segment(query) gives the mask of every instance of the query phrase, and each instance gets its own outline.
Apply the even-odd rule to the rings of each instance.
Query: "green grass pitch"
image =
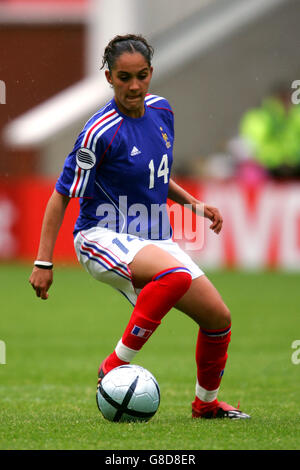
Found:
[[[25,265],[1,264],[0,269],[1,306],[0,339],[6,343],[6,364],[0,364],[0,449],[146,449],[151,450],[300,449],[300,366],[292,363],[292,342],[300,338],[300,273],[269,273],[213,272],[207,274],[231,309],[233,322],[229,357],[219,396],[223,400],[235,405],[240,401],[242,410],[252,415],[252,419],[243,421],[219,420],[191,420],[191,402],[194,396],[195,378],[194,352],[197,332],[197,327],[191,320],[174,309],[165,318],[161,326],[136,358],[135,362],[147,368],[156,376],[161,388],[161,404],[157,413],[149,423],[111,423],[103,419],[97,408],[95,398],[97,368],[102,359],[111,351],[119,339],[130,315],[131,307],[124,298],[112,289],[95,281],[79,267],[57,267],[47,302],[36,298],[28,280],[32,267]]]

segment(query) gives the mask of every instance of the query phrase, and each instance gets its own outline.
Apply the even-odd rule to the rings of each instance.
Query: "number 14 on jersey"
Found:
[[[157,178],[163,177],[164,179],[164,184],[168,184],[168,176],[169,172],[168,163],[168,155],[165,153],[162,157],[160,164],[157,170]],[[153,159],[152,159],[149,164],[150,175],[149,176],[149,189],[153,189],[155,185],[155,168]]]

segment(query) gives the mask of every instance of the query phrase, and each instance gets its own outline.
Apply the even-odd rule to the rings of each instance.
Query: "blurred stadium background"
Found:
[[[184,3],[179,0],[50,0],[0,0],[0,75],[2,94],[0,109],[0,260],[32,259],[36,253],[43,210],[65,158],[87,118],[110,98],[111,92],[100,69],[102,51],[108,40],[118,33],[142,32],[155,47],[154,65],[155,71],[151,92],[167,97],[175,110],[176,126],[175,160],[173,176],[202,199],[219,207],[224,215],[225,223],[222,235],[217,237],[207,232],[202,250],[190,253],[207,269],[235,267],[246,269],[274,268],[300,270],[300,105],[292,102],[292,93],[297,98],[295,82],[300,76],[300,63],[296,48],[300,44],[299,2],[295,0],[193,0]],[[72,242],[72,226],[78,210],[78,201],[73,201],[58,240],[55,256],[56,261],[69,262],[75,259]]]

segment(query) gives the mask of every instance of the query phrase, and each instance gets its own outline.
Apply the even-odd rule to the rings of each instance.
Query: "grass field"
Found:
[[[149,423],[111,423],[104,420],[97,409],[95,398],[96,378],[98,364],[112,349],[120,337],[131,312],[130,304],[110,288],[97,283],[80,268],[57,267],[48,302],[37,299],[28,282],[31,266],[0,264],[1,305],[0,338],[6,345],[6,365],[0,365],[0,449],[147,449],[151,450],[238,449],[300,449],[300,366],[292,363],[292,342],[300,337],[300,274],[267,273],[216,272],[208,274],[231,309],[233,321],[232,334],[228,361],[219,398],[234,405],[240,400],[242,410],[252,415],[252,419],[240,422],[227,420],[191,420],[191,404],[193,398],[195,382],[194,352],[197,330],[194,323],[174,309],[167,315],[161,326],[139,354],[135,362],[149,369],[157,377],[161,390],[161,404],[157,413]]]

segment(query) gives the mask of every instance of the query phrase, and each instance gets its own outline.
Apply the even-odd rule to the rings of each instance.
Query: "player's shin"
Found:
[[[131,362],[136,353],[139,351],[160,324],[162,319],[167,313],[189,289],[192,280],[189,270],[183,267],[177,267],[157,273],[147,285],[141,290],[131,317],[122,337],[114,351],[105,361],[105,366],[106,372],[117,366]]]
[[[197,341],[196,350],[197,377],[196,390],[196,397],[197,407],[204,407],[208,410],[215,403],[224,371],[228,355],[227,351],[231,337],[231,326],[225,327],[227,328],[216,330],[208,330],[200,328]]]

